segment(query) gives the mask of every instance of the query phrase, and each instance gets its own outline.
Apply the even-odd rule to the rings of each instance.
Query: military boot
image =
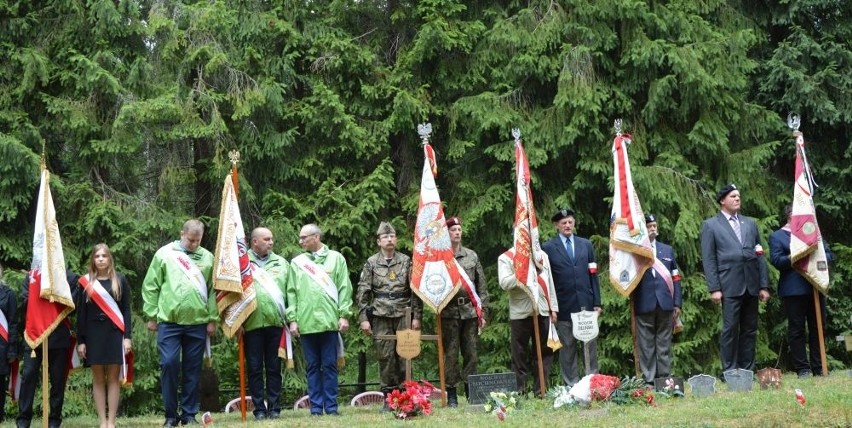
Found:
[[[382,408],[380,412],[383,413],[389,412],[391,410],[387,400],[388,397],[391,393],[393,389],[389,388],[383,388],[382,391],[383,394],[385,399],[384,400]]]
[[[458,407],[458,403],[457,390],[455,387],[448,387],[446,393],[447,391],[447,406],[451,408],[455,408]]]

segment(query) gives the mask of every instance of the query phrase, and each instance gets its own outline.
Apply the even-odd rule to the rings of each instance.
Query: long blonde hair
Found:
[[[97,269],[95,265],[94,259],[97,252],[103,250],[109,259],[109,262],[107,272],[111,280],[111,293],[117,302],[121,297],[121,287],[115,269],[114,259],[110,248],[104,243],[99,243],[94,246],[90,257],[89,270],[89,277],[90,281],[94,281],[97,277]]]

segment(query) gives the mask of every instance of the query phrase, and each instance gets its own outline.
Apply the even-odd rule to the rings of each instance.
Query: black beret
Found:
[[[735,184],[731,183],[721,188],[717,194],[717,203],[721,203],[722,200],[730,193],[735,190],[737,190],[737,188]]]
[[[552,216],[551,221],[553,222],[557,222],[567,217],[574,217],[575,213],[572,209],[568,208],[566,209],[564,208],[559,210]]]
[[[646,213],[648,214],[645,214],[645,220],[646,224],[651,223],[656,223],[657,221],[655,215],[650,213]]]

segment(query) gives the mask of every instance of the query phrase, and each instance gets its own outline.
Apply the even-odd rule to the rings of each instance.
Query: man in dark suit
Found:
[[[764,260],[757,227],[753,219],[739,215],[741,205],[739,189],[733,184],[729,184],[718,191],[717,201],[720,205],[720,214],[703,221],[700,238],[703,266],[709,292],[713,302],[722,305],[723,323],[720,340],[722,367],[723,371],[738,369],[754,370],[758,315],[758,299],[764,302],[769,299],[767,267]]]
[[[575,221],[574,211],[570,209],[561,209],[551,219],[558,232],[556,236],[545,243],[542,247],[550,259],[559,310],[557,320],[557,332],[563,347],[559,352],[559,359],[563,382],[567,385],[572,385],[578,382],[580,378],[577,365],[577,347],[572,331],[572,313],[593,309],[599,315],[601,311],[601,299],[595,254],[590,241],[574,235]],[[589,374],[598,372],[596,340],[587,342]]]
[[[822,369],[816,318],[816,312],[812,285],[799,272],[794,269],[790,259],[791,230],[790,221],[792,213],[792,205],[787,205],[784,210],[785,225],[771,234],[769,239],[770,249],[770,262],[781,272],[778,284],[778,294],[782,301],[782,305],[788,321],[788,340],[793,366],[800,378],[809,377],[812,373],[817,376],[822,375]],[[823,317],[823,326],[826,321],[825,298],[820,294],[821,313]],[[832,255],[826,245],[826,255],[829,261],[833,259]],[[808,340],[805,340],[805,326],[807,322]],[[806,344],[809,348],[810,362],[806,351]]]
[[[671,376],[673,324],[679,315],[682,302],[680,278],[673,248],[656,240],[658,233],[658,224],[654,214],[647,214],[645,218],[650,240],[656,257],[654,265],[647,270],[632,295],[636,318],[636,327],[638,342],[640,367],[645,381],[651,383],[658,377],[666,377]]]

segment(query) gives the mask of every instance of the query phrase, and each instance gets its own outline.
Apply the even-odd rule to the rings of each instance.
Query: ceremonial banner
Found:
[[[29,290],[25,324],[24,339],[31,349],[36,349],[56,328],[75,307],[66,274],[64,255],[52,197],[49,186],[50,175],[43,163],[41,169],[41,180],[37,203],[33,248],[33,258],[29,278]]]
[[[422,172],[421,189],[415,230],[411,287],[424,303],[430,306],[438,313],[446,306],[450,297],[455,295],[460,287],[464,287],[475,309],[480,325],[483,321],[481,303],[470,279],[454,257],[444,213],[434,178],[438,174],[434,151],[428,141],[428,136],[431,131],[431,125],[419,125],[418,130],[423,139],[424,149],[424,163]]]
[[[225,180],[222,195],[222,203],[220,211],[218,235],[214,259],[213,286],[217,293],[216,297],[218,310],[222,321],[222,330],[228,338],[233,337],[244,321],[256,308],[256,298],[250,261],[247,251],[246,240],[232,177],[229,173]]]
[[[609,253],[610,259],[610,282],[622,296],[627,298],[640,281],[646,270],[653,265],[655,257],[639,200],[633,185],[627,148],[631,135],[618,133],[615,137],[612,148],[614,164],[614,195],[611,216]]]
[[[828,292],[829,280],[828,262],[824,245],[816,218],[813,200],[813,180],[805,152],[803,134],[797,129],[794,133],[796,145],[795,179],[792,208],[792,215],[790,221],[791,232],[790,253],[790,259],[793,267],[819,291],[824,294]]]
[[[516,204],[513,239],[514,247],[513,264],[516,280],[529,295],[536,306],[540,303],[539,297],[542,293],[547,307],[538,309],[550,313],[550,299],[547,284],[541,274],[550,271],[549,261],[545,256],[540,244],[538,227],[530,183],[530,174],[528,160],[520,138],[519,130],[514,130],[515,141],[516,171]]]

